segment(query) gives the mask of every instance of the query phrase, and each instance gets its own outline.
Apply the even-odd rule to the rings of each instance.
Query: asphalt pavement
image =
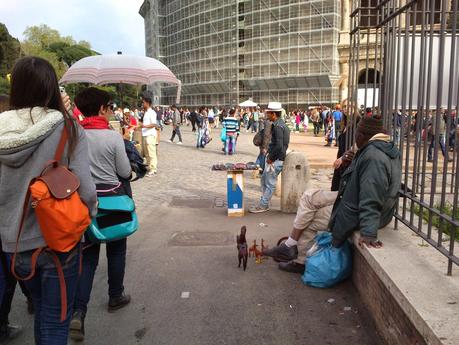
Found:
[[[222,155],[218,131],[213,134],[214,140],[204,149],[195,149],[195,137],[188,127],[182,127],[184,146],[168,143],[171,127],[166,127],[162,134],[159,149],[158,175],[135,182],[133,188],[141,227],[129,240],[125,284],[126,292],[132,296],[131,304],[113,314],[107,312],[107,278],[106,261],[103,247],[86,320],[86,341],[78,344],[98,345],[174,344],[181,345],[241,344],[362,345],[380,344],[375,330],[361,306],[353,284],[348,281],[330,289],[318,289],[305,286],[298,275],[279,271],[274,260],[266,260],[258,264],[250,257],[246,272],[237,267],[237,254],[235,238],[243,224],[247,226],[248,242],[264,240],[269,246],[274,246],[279,238],[288,234],[292,226],[294,215],[279,212],[279,198],[273,197],[272,210],[266,213],[236,218],[227,217],[225,205],[226,177],[225,172],[214,172],[209,169],[213,163],[255,161],[258,149],[251,144],[252,134],[243,132],[238,141],[236,156]],[[11,323],[24,326],[23,334],[10,344],[15,345],[33,344],[33,317],[27,314],[25,301],[18,288],[10,318]],[[245,173],[245,194],[246,208],[259,199],[259,179]],[[330,168],[312,172],[312,185],[328,188],[330,181]],[[319,146],[317,138],[301,135],[302,147],[307,154],[309,142]],[[337,153],[327,153],[329,161]]]

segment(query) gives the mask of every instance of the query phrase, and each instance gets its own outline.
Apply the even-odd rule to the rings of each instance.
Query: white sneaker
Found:
[[[179,145],[183,145],[184,144],[180,141],[176,143]]]
[[[155,173],[157,172],[149,172],[144,176],[149,177],[151,177],[157,174]]]
[[[168,141],[169,143],[173,143],[173,141],[169,139]]]

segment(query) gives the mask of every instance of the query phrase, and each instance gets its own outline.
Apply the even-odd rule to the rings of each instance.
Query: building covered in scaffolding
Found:
[[[146,54],[165,63],[182,82],[182,104],[190,106],[209,105],[234,105],[250,97],[259,104],[266,104],[270,101],[276,100],[291,108],[322,104],[333,104],[340,101],[341,74],[338,47],[341,24],[341,2],[336,0],[168,0],[145,0],[139,12],[145,20]],[[161,89],[161,98],[156,100],[164,104],[172,103],[174,91],[166,87]],[[159,97],[159,87],[155,90]]]

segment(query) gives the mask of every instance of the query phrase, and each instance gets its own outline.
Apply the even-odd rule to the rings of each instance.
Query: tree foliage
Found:
[[[21,46],[19,41],[11,36],[8,31],[4,24],[0,23],[0,94],[4,94],[9,92],[9,83],[6,76],[10,73],[12,69],[15,62],[22,54]]]
[[[76,42],[71,36],[62,36],[57,30],[53,29],[43,23],[43,25],[27,27],[24,33],[25,39],[22,43],[23,48],[26,55],[35,55],[46,59],[53,65],[59,78],[64,74],[67,68],[77,61],[85,57],[97,54],[96,52],[92,50],[89,42],[85,41]]]

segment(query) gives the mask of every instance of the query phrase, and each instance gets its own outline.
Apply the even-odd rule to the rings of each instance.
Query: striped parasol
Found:
[[[149,85],[160,82],[177,85],[177,104],[180,101],[181,81],[170,71],[168,67],[156,59],[144,56],[120,55],[98,55],[84,58],[76,62],[69,68],[60,81],[61,84],[66,84],[83,82],[100,85],[121,83],[132,84]]]

